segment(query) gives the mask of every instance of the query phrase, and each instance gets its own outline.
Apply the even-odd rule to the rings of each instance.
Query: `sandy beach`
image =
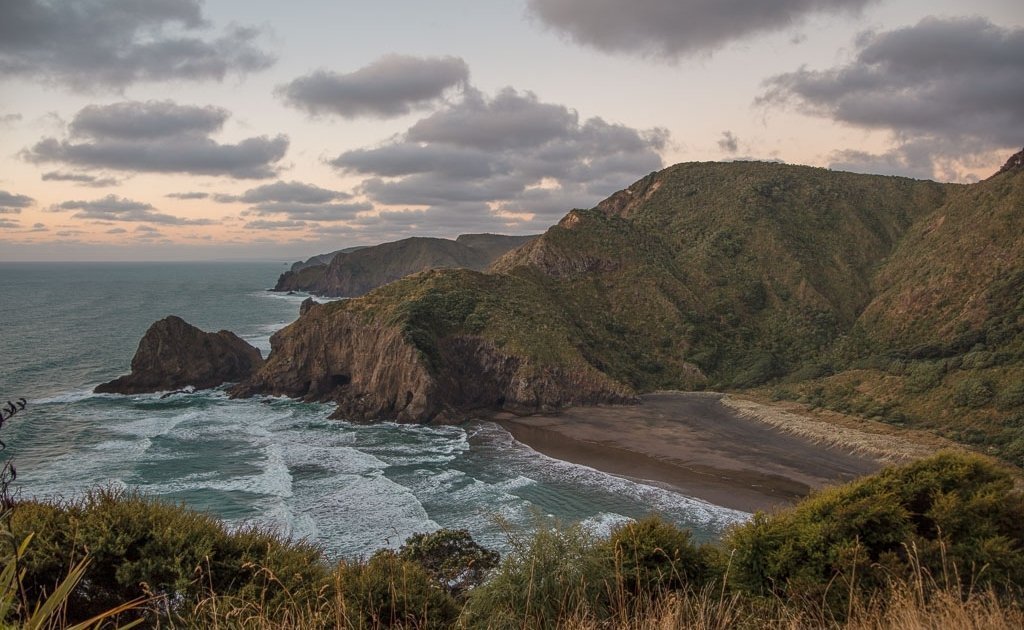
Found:
[[[752,512],[788,505],[822,486],[843,482],[876,471],[884,464],[880,456],[806,438],[763,422],[722,403],[720,393],[665,392],[644,395],[639,405],[572,408],[554,416],[519,417],[503,413],[494,418],[519,441],[544,454],[614,474],[654,482],[721,506]]]

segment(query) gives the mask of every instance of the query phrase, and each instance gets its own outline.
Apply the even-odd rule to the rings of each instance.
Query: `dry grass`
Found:
[[[812,412],[794,403],[767,403],[749,398],[728,394],[721,397],[722,404],[732,409],[742,417],[762,422],[785,432],[801,436],[812,441],[870,456],[888,463],[904,463],[932,455],[938,450],[963,450],[960,446],[936,436],[920,432],[897,429],[881,423],[855,418],[834,412]]]

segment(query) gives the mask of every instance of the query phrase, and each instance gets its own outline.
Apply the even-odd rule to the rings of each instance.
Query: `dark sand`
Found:
[[[644,395],[639,406],[574,407],[555,416],[519,417],[503,413],[494,418],[518,440],[545,455],[623,476],[655,482],[718,505],[750,512],[788,505],[817,488],[846,481],[876,471],[882,466],[876,459],[817,443],[741,416],[719,402],[719,394],[670,392]]]

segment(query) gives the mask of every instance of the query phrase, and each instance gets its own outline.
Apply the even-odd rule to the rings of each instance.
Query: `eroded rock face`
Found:
[[[260,351],[229,331],[205,332],[175,316],[169,316],[152,324],[143,337],[131,362],[131,373],[96,387],[94,391],[100,393],[134,394],[179,389],[190,386],[200,389],[216,387],[226,382],[240,381],[248,377],[264,363]]]
[[[398,326],[375,322],[360,313],[347,311],[339,305],[321,305],[305,311],[299,320],[271,337],[272,352],[265,365],[249,379],[231,389],[232,396],[245,397],[259,394],[282,395],[309,401],[337,403],[338,407],[331,417],[350,420],[392,420],[411,423],[459,421],[487,410],[503,410],[518,413],[554,412],[569,405],[636,402],[631,390],[592,370],[566,368],[537,371],[520,358],[503,353],[487,340],[473,336],[455,336],[438,340],[439,361],[434,369]]]
[[[281,395],[313,402],[336,402],[339,407],[333,417],[355,420],[389,419],[407,422],[420,422],[433,419],[441,409],[434,382],[415,348],[407,342],[397,327],[369,325],[361,316],[330,305],[319,305],[305,309],[299,320],[271,336],[272,351],[263,367],[231,390],[231,396],[246,397],[258,394]]]

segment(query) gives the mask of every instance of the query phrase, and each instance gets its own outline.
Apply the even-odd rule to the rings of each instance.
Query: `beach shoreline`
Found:
[[[642,395],[640,403],[632,406],[573,407],[555,415],[518,416],[502,412],[489,418],[504,427],[518,441],[547,456],[621,476],[662,486],[716,505],[747,512],[768,511],[790,505],[816,489],[850,480],[877,471],[888,461],[879,455],[813,439],[767,423],[722,401],[723,394],[699,392],[661,392]]]

